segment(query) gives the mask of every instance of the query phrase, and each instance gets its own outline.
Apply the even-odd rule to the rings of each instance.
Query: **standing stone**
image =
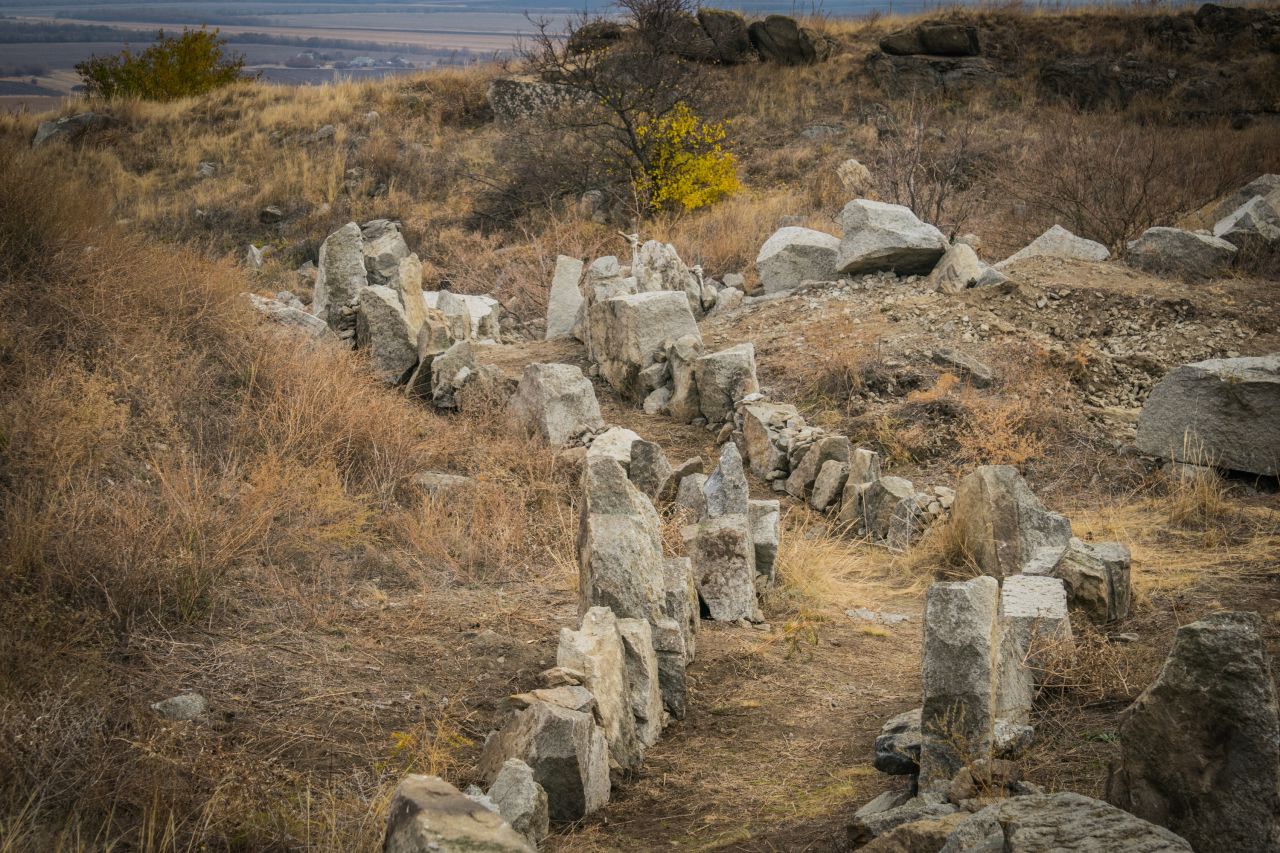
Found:
[[[1217,613],[1178,629],[1171,652],[1156,680],[1126,712],[1120,726],[1121,758],[1109,782],[1107,800],[1127,811],[1179,833],[1200,853],[1257,853],[1280,850],[1280,712],[1260,617],[1255,613]]]
[[[585,615],[592,607],[606,607],[622,618],[655,619],[661,612],[664,599],[663,563],[659,520],[651,502],[630,482],[620,463],[608,456],[586,460],[582,477],[582,503],[577,541],[580,591],[579,612]]]
[[[862,494],[870,484],[881,478],[881,467],[880,454],[864,448],[855,448],[850,458],[850,468],[841,501],[838,523],[856,533],[858,528],[865,529],[862,500]]]
[[[1099,262],[1107,260],[1110,256],[1109,250],[1103,245],[1094,241],[1076,236],[1066,229],[1055,224],[1025,247],[994,266],[1000,271],[1015,263],[1035,257],[1049,257]]]
[[[591,306],[590,313],[591,356],[599,365],[601,376],[620,394],[637,400],[642,399],[642,388],[638,380],[640,371],[656,361],[665,341],[679,339],[689,334],[701,343],[696,323],[684,294],[668,291],[657,291],[614,297]]]
[[[701,475],[704,470],[704,461],[700,455],[688,459],[672,470],[671,474],[666,479],[660,489],[656,500],[663,504],[669,503],[677,498],[681,484],[686,477],[695,474]]]
[[[788,226],[778,230],[762,245],[756,260],[757,270],[762,287],[767,294],[786,292],[798,288],[804,280],[831,281],[837,276],[836,263],[840,240],[834,236],[808,228]]]
[[[786,492],[796,498],[805,499],[814,483],[821,468],[828,461],[848,462],[852,447],[847,437],[840,435],[826,435],[812,444],[800,462],[792,471],[786,481]]]
[[[850,468],[849,463],[836,460],[828,460],[822,466],[815,480],[813,489],[809,498],[810,507],[820,512],[824,512],[834,505],[838,505],[849,476]]]
[[[688,662],[694,661],[696,649],[696,637],[700,623],[700,611],[698,595],[690,557],[670,557],[663,560],[664,596],[662,607],[663,616],[670,619],[675,623],[682,635],[684,659]],[[655,622],[655,626],[663,624],[660,618]]]
[[[1269,476],[1280,476],[1280,392],[1280,353],[1263,356],[1227,359],[1211,359],[1178,367],[1161,379],[1149,396],[1138,419],[1136,445],[1144,453],[1185,463],[1211,466]]]
[[[1138,239],[1128,242],[1125,260],[1130,265],[1158,275],[1170,275],[1194,282],[1213,278],[1225,274],[1239,250],[1234,244],[1220,238],[1169,227],[1148,228]]]
[[[702,299],[702,282],[680,258],[673,245],[651,240],[634,248],[632,274],[636,279],[638,292],[673,291],[684,293],[694,316],[699,317],[703,314]]]
[[[427,309],[422,292],[422,263],[416,254],[410,254],[399,261],[397,274],[394,279],[395,285],[393,289],[397,290],[410,327],[416,338],[425,320]]]
[[[535,848],[499,814],[470,799],[439,777],[411,773],[400,781],[390,804],[383,846],[384,853],[435,853],[439,851],[485,851],[489,853],[534,853]]]
[[[363,252],[363,241],[360,228],[355,222],[349,222],[328,236],[320,247],[316,281],[313,293],[313,312],[334,329],[339,327],[340,309],[355,302],[361,291],[368,285]]]
[[[576,821],[606,805],[610,797],[609,747],[602,730],[596,723],[591,713],[578,711],[541,701],[535,701],[513,717],[501,731],[491,734],[484,744],[478,767],[479,774],[491,783],[496,781],[506,761],[511,758],[519,758],[532,769],[535,781],[546,791],[551,819],[558,821]]]
[[[950,247],[929,276],[928,283],[931,288],[940,292],[951,294],[959,293],[976,285],[985,272],[985,266],[979,259],[972,247],[962,243],[956,243]]]
[[[719,463],[717,467],[705,481],[703,489],[706,499],[706,515],[715,518],[732,515],[745,516],[748,512],[749,489],[740,453],[734,443],[726,442],[721,449]]]
[[[966,553],[984,573],[1000,578],[1019,573],[1039,563],[1055,565],[1071,539],[1070,523],[1065,517],[1047,510],[1012,466],[981,466],[961,481],[952,509],[953,517]]]
[[[487,795],[498,808],[500,814],[514,830],[522,835],[536,848],[549,832],[549,813],[547,792],[535,780],[532,769],[519,758],[511,758],[504,762]]]
[[[686,548],[692,562],[698,591],[712,619],[720,621],[752,620],[757,613],[755,580],[756,570],[753,545],[747,516],[743,514],[708,518],[686,529]]]
[[[451,336],[458,341],[464,341],[472,339],[474,326],[468,302],[449,290],[442,290],[423,295],[434,298],[434,304],[428,299],[428,305],[441,311],[448,320]]]
[[[633,442],[631,446],[628,475],[633,484],[651,500],[656,499],[659,492],[672,475],[673,469],[659,444],[641,439]]]
[[[653,627],[653,647],[655,652],[657,669],[657,682],[660,690],[661,706],[676,719],[684,719],[687,703],[687,667],[691,660],[684,633],[674,619],[662,616]]]
[[[402,261],[410,255],[409,249],[400,231],[397,223],[384,219],[367,222],[362,228],[364,262],[369,284],[387,286],[395,290],[400,291],[399,276]]]
[[[661,737],[663,704],[654,632],[648,621],[639,619],[619,619],[616,627],[623,643],[624,651],[627,696],[638,738],[644,747],[653,746]],[[679,628],[672,624],[672,629],[678,632]]]
[[[557,257],[548,303],[546,323],[545,340],[551,340],[570,336],[583,301],[580,285],[584,267],[583,262],[576,258],[561,255]]]
[[[939,582],[928,588],[924,620],[922,737],[920,785],[925,788],[935,781],[950,780],[962,766],[976,759],[989,757],[993,741],[996,682],[999,658],[998,601],[1000,584],[992,577],[982,576],[963,582]]]
[[[753,343],[744,343],[722,351],[703,356],[695,362],[694,372],[699,398],[700,411],[710,424],[719,424],[731,419],[737,402],[749,395],[760,391],[757,379]]]
[[[862,506],[862,524],[866,535],[875,540],[885,540],[889,538],[895,516],[910,512],[909,508],[899,508],[904,504],[909,504],[912,509],[916,502],[916,493],[910,480],[894,476],[886,476],[874,480],[861,490],[859,498]]]
[[[407,380],[418,360],[416,334],[411,328],[396,292],[385,286],[370,286],[361,290],[358,300],[356,338],[358,347],[369,350],[371,362],[377,376],[387,384],[397,385]]]
[[[1033,572],[1059,578],[1065,583],[1070,608],[1084,614],[1091,621],[1100,626],[1128,617],[1132,597],[1131,586],[1131,559],[1129,549],[1122,544],[1110,542],[1088,543],[1073,537],[1059,562],[1050,569],[1032,567]]]
[[[693,473],[681,479],[677,492],[676,499],[677,507],[687,512],[697,521],[707,516],[707,499],[704,490],[708,478],[700,473]]]
[[[583,616],[579,630],[561,629],[556,666],[582,673],[584,677],[583,684],[596,699],[596,709],[614,762],[624,770],[637,770],[643,757],[644,745],[639,739],[631,706],[624,647],[615,616],[608,607],[592,607]]]
[[[592,384],[576,365],[532,363],[527,366],[515,393],[508,402],[507,416],[516,427],[529,434],[537,435],[552,446],[562,446],[585,432],[601,429],[604,425]]]
[[[861,199],[848,202],[840,215],[843,234],[837,259],[837,271],[852,274],[890,270],[900,274],[924,274],[929,272],[947,249],[947,241],[936,227],[922,222],[905,206]]]
[[[776,563],[780,539],[780,502],[776,500],[750,500],[748,509],[751,537],[754,549],[758,586],[773,586],[776,580]]]
[[[996,714],[1002,720],[1020,723],[1028,722],[1036,687],[1035,669],[1040,659],[1034,655],[1047,647],[1071,642],[1072,634],[1068,614],[1066,589],[1059,578],[1024,575],[1015,575],[1005,579],[1000,595],[999,618],[1001,639]]]
[[[666,404],[666,411],[675,420],[681,423],[688,423],[700,416],[701,408],[698,388],[695,377],[696,365],[704,353],[703,344],[699,335],[689,334],[664,344],[664,349],[671,372],[672,392]]]
[[[417,334],[418,365],[411,376],[406,388],[406,393],[413,397],[428,398],[432,396],[432,369],[434,358],[446,351],[456,343],[450,332],[448,321],[441,312],[436,309],[425,307],[425,302],[422,323]]]
[[[432,382],[432,398],[435,405],[440,408],[457,408],[457,393],[477,369],[477,364],[469,341],[463,339],[432,360],[431,372]]]
[[[752,472],[762,479],[766,479],[770,473],[776,470],[787,471],[787,453],[777,445],[780,431],[790,425],[802,425],[803,420],[794,405],[762,402],[743,406],[743,434],[745,448]]]

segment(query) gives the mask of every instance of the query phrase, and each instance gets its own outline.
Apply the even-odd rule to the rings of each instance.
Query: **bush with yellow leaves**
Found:
[[[649,120],[637,128],[637,137],[649,150],[647,166],[638,180],[637,192],[653,210],[676,206],[689,211],[707,206],[738,190],[740,186],[736,171],[737,157],[724,149],[726,130],[724,122],[704,122],[686,103],[680,103],[667,114]]]

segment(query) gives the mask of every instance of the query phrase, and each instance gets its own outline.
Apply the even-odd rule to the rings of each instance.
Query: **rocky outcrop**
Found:
[[[1224,274],[1230,267],[1238,251],[1237,247],[1225,239],[1169,227],[1148,228],[1138,239],[1128,242],[1125,260],[1130,265],[1158,275],[1173,276],[1194,282],[1210,279]]]
[[[756,259],[756,266],[762,287],[767,295],[797,289],[804,281],[830,281],[837,276],[836,262],[841,240],[831,235],[811,229],[791,226],[779,229],[763,244]]]
[[[1121,755],[1108,787],[1108,800],[1127,811],[1179,833],[1200,853],[1259,853],[1280,849],[1280,710],[1260,618],[1253,613],[1219,613],[1178,628],[1171,651],[1158,678],[1126,712],[1120,727]]]
[[[1138,420],[1136,445],[1143,453],[1176,461],[1271,476],[1280,475],[1280,396],[1280,353],[1265,356],[1228,359],[1212,359],[1178,367],[1162,378],[1149,395]]]
[[[697,325],[684,292],[656,291],[613,297],[594,304],[590,309],[590,345],[592,358],[599,364],[601,376],[617,391],[625,397],[640,400],[646,394],[639,380],[640,371],[656,362],[664,342],[690,336],[700,342]]]
[[[886,53],[899,56],[919,54],[946,56],[977,56],[981,51],[978,32],[976,27],[958,24],[927,23],[913,28],[896,31],[880,40],[879,48]]]
[[[488,853],[534,853],[536,848],[498,814],[464,795],[440,777],[412,774],[403,778],[397,787],[389,807],[383,846],[384,853],[435,853],[439,851],[484,851]]]
[[[418,361],[417,334],[411,327],[397,293],[389,287],[375,285],[363,288],[359,293],[357,303],[356,342],[358,347],[368,350],[375,374],[388,385],[397,385],[406,382]]]
[[[496,120],[505,125],[540,117],[556,110],[577,105],[582,102],[583,94],[570,86],[550,83],[531,76],[514,76],[494,79],[487,91],[487,100]]]
[[[507,413],[510,420],[520,429],[539,436],[551,446],[564,445],[587,432],[594,432],[605,427],[592,385],[576,365],[534,363],[526,367],[516,391],[508,402]]]
[[[70,143],[78,142],[89,134],[112,126],[116,121],[108,116],[92,112],[86,112],[49,121],[40,122],[31,142],[32,148],[38,148],[48,144],[57,142]]]
[[[755,56],[745,19],[738,13],[726,10],[707,8],[700,8],[697,13],[697,21],[715,48],[711,57],[720,64],[734,65],[753,60]]]
[[[835,267],[842,273],[853,274],[889,270],[901,274],[928,273],[947,250],[947,242],[937,228],[922,222],[905,206],[861,199],[849,202],[839,216],[843,232]]]
[[[751,43],[763,61],[790,66],[814,64],[828,60],[833,51],[833,43],[827,38],[811,29],[799,26],[793,18],[780,15],[769,15],[764,20],[752,23],[748,28],[748,35]]]

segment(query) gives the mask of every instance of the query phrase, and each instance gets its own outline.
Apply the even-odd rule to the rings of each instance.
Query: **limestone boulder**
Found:
[[[700,8],[697,13],[697,21],[714,46],[714,58],[717,63],[728,65],[741,64],[755,59],[754,53],[747,29],[746,21],[741,14],[727,10],[708,8]]]
[[[591,383],[576,365],[532,363],[526,367],[516,391],[508,402],[507,415],[512,424],[529,434],[537,435],[552,446],[562,446],[587,431],[595,431],[604,427],[597,400]]]
[[[354,222],[349,222],[328,236],[319,248],[319,257],[312,306],[314,313],[331,327],[338,330],[341,319],[341,308],[354,304],[361,291],[368,285],[367,274],[364,263],[363,239],[360,227]]]
[[[918,773],[921,749],[921,708],[916,708],[893,717],[884,724],[874,743],[873,765],[877,770],[892,775],[914,775]]]
[[[780,502],[776,500],[751,500],[747,503],[751,537],[754,549],[758,586],[771,587],[776,581],[776,564],[780,542]]]
[[[672,620],[681,633],[684,661],[691,662],[695,659],[697,635],[700,623],[700,612],[697,588],[690,557],[669,557],[663,561],[664,595],[662,607],[663,616]],[[662,618],[654,622],[655,627],[662,625]]]
[[[1026,723],[1029,719],[1036,688],[1036,669],[1047,649],[1060,647],[1071,642],[1072,635],[1068,611],[1066,588],[1060,578],[1019,574],[1006,578],[1002,586],[999,604],[1000,656],[998,679],[996,713],[999,718],[1014,723]]]
[[[1275,413],[1280,410],[1280,353],[1263,356],[1227,359],[1211,359],[1178,367],[1161,379],[1149,396],[1138,419],[1136,445],[1143,453],[1184,463],[1206,465],[1268,476],[1280,475],[1280,420]]]
[[[1265,197],[1272,192],[1280,189],[1280,174],[1262,174],[1249,183],[1227,194],[1220,199],[1209,214],[1209,222],[1216,223],[1231,215],[1243,205],[1257,196]]]
[[[470,309],[470,304],[459,295],[449,290],[424,292],[424,301],[428,308],[438,310],[447,318],[450,334],[456,341],[472,340],[475,326]]]
[[[848,841],[855,848],[871,847],[875,840],[894,832],[897,828],[926,820],[946,819],[960,811],[958,807],[946,801],[944,795],[927,792],[918,796],[904,798],[896,792],[887,792],[856,811],[848,830]]]
[[[873,186],[872,176],[868,168],[856,159],[850,158],[841,163],[837,168],[837,176],[846,191],[857,196],[864,196]]]
[[[429,853],[470,850],[492,853],[534,853],[536,848],[500,815],[469,798],[439,777],[411,774],[401,779],[390,803],[382,850],[386,853]]]
[[[699,520],[707,516],[707,499],[704,491],[707,477],[698,471],[688,475],[681,479],[675,498],[676,506],[685,512],[695,520]]]
[[[995,688],[999,663],[998,582],[988,575],[961,582],[935,582],[927,592],[924,620],[922,737],[920,783],[925,789],[933,781],[951,779],[961,767],[976,759],[990,757],[995,719]]]
[[[1038,563],[1055,565],[1071,539],[1070,523],[1065,517],[1047,510],[1013,466],[981,466],[962,480],[956,494],[952,510],[952,517],[967,555],[984,573],[1000,578],[1020,573]]]
[[[1263,622],[1256,613],[1217,613],[1178,629],[1171,652],[1155,682],[1126,711],[1120,726],[1121,756],[1108,786],[1108,800],[1126,811],[1166,827],[1184,837],[1195,850],[1210,853],[1230,851],[1268,851],[1280,849],[1280,715],[1275,684],[1264,638]]]
[[[695,319],[684,294],[671,291],[655,291],[608,298],[590,308],[590,337],[591,355],[599,365],[601,376],[623,396],[638,400],[643,399],[643,390],[639,382],[639,371],[655,363],[666,341],[677,341],[687,335],[701,343]]]
[[[422,294],[422,283],[423,269],[421,261],[416,254],[409,254],[398,262],[397,271],[390,285],[398,294],[411,329],[416,337],[425,321],[427,310]]]
[[[494,79],[487,91],[487,100],[498,123],[509,125],[535,118],[581,103],[584,94],[570,86],[549,83],[532,76],[521,75]]]
[[[486,739],[478,767],[479,774],[491,783],[495,782],[507,760],[516,757],[530,767],[535,781],[546,791],[550,818],[557,821],[579,820],[607,804],[611,789],[609,770],[609,745],[591,713],[577,711],[544,702],[534,702],[514,716],[501,731],[493,733]]]
[[[356,342],[359,348],[368,350],[374,372],[382,381],[390,385],[397,385],[407,381],[418,361],[416,333],[411,327],[397,293],[386,286],[369,286],[360,290],[357,306]]]
[[[848,203],[839,216],[843,232],[836,263],[837,270],[843,273],[854,274],[891,270],[900,274],[924,274],[930,272],[948,248],[945,238],[936,227],[922,222],[905,206],[861,199]]]
[[[714,353],[702,356],[694,364],[694,378],[698,391],[700,410],[709,423],[721,423],[731,419],[738,401],[759,391],[754,354],[754,345],[748,342]]]
[[[1107,260],[1110,256],[1110,252],[1103,244],[1077,236],[1061,226],[1055,224],[1025,247],[994,266],[998,269],[1003,270],[1016,263],[1035,257],[1047,257],[1098,262]]]
[[[661,614],[664,600],[664,568],[658,516],[651,502],[628,479],[622,465],[612,458],[600,457],[585,461],[582,479],[582,496],[577,544],[580,589],[579,610],[584,615],[592,607],[606,607],[622,618],[654,619]]]
[[[583,302],[583,297],[580,288],[584,265],[580,259],[560,255],[557,258],[548,300],[545,339],[550,340],[571,336],[576,321]]]
[[[1238,251],[1236,246],[1222,238],[1169,227],[1154,227],[1148,229],[1137,239],[1128,243],[1125,258],[1127,264],[1157,275],[1171,276],[1194,282],[1208,280],[1222,275],[1228,271]]]
[[[873,481],[860,491],[863,531],[874,540],[888,540],[897,518],[902,517],[912,518],[916,505],[916,492],[911,481],[895,476],[884,476]]]
[[[93,132],[110,127],[116,123],[110,116],[92,112],[85,112],[49,121],[40,122],[31,141],[32,148],[38,148],[48,144],[60,142],[69,144],[78,142]]]
[[[1193,847],[1175,833],[1100,801],[1070,792],[1017,796],[1003,800],[971,815],[955,826],[939,853],[1043,853],[1050,851],[1094,851],[1109,853],[1187,853]]]
[[[761,284],[766,294],[778,293],[796,289],[806,280],[829,281],[837,276],[836,260],[841,241],[834,236],[808,228],[789,226],[778,230],[763,244],[755,261]]]
[[[557,657],[557,667],[583,673],[583,684],[595,698],[595,707],[614,762],[625,770],[637,770],[642,760],[645,745],[640,739],[631,705],[624,646],[614,613],[608,607],[592,607],[583,614],[579,630],[561,629]]]
[[[535,779],[531,768],[518,758],[511,758],[504,763],[487,794],[489,798],[497,807],[501,816],[517,832],[524,836],[535,849],[549,833],[549,816],[548,797],[545,790]]]

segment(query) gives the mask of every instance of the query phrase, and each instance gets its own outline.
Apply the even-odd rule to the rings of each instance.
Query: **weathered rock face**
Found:
[[[635,248],[632,269],[639,292],[676,291],[684,293],[689,303],[691,313],[696,317],[702,316],[702,282],[680,258],[674,246],[651,240]]]
[[[792,471],[786,481],[786,492],[796,498],[806,499],[823,465],[829,461],[848,462],[852,448],[847,437],[840,435],[827,435],[816,441],[808,450],[801,461]]]
[[[836,264],[840,272],[853,274],[889,270],[899,273],[928,273],[947,250],[947,242],[938,229],[922,222],[907,207],[859,198],[847,204],[839,217],[843,232]]]
[[[368,283],[372,285],[387,286],[399,291],[399,278],[400,262],[410,255],[410,250],[400,231],[398,223],[383,218],[366,223],[361,228],[363,240],[363,251]]]
[[[639,768],[645,746],[639,739],[631,706],[624,647],[613,612],[606,607],[591,607],[583,616],[579,630],[561,629],[556,665],[562,668],[582,673],[584,677],[583,685],[595,696],[596,709],[613,760],[624,770]]]
[[[1218,613],[1178,629],[1172,650],[1158,678],[1126,712],[1120,727],[1121,757],[1109,784],[1108,799],[1125,810],[1179,833],[1199,852],[1236,851],[1258,853],[1280,849],[1280,721],[1275,684],[1263,638],[1261,618],[1251,613]]]
[[[485,743],[478,766],[479,773],[490,782],[495,781],[508,758],[519,758],[532,769],[535,781],[546,790],[551,819],[558,821],[575,821],[604,806],[610,797],[609,748],[603,732],[590,714],[537,700],[515,715],[501,731],[491,734]]]
[[[1216,224],[1213,229],[1214,235],[1242,249],[1255,250],[1280,241],[1280,190],[1274,190],[1266,196],[1255,196]]]
[[[704,352],[701,337],[697,334],[687,334],[667,344],[665,351],[671,374],[672,392],[666,403],[666,411],[673,419],[686,424],[699,416],[701,410],[698,387],[695,378],[696,364]]]
[[[665,599],[662,549],[658,516],[651,503],[629,480],[621,464],[612,458],[600,457],[585,461],[582,479],[582,504],[577,542],[580,579],[579,611],[584,614],[592,607],[605,606],[621,617],[653,620],[662,613],[662,605]]]
[[[107,116],[91,112],[87,112],[40,123],[30,145],[35,148],[54,142],[74,143],[80,140],[88,133],[109,127],[114,124],[114,120]]]
[[[762,246],[755,261],[762,287],[766,293],[777,293],[796,289],[805,280],[830,281],[837,276],[836,263],[840,240],[832,235],[806,228],[789,226],[779,229]]]
[[[754,548],[758,586],[772,586],[776,579],[776,563],[780,541],[780,502],[776,500],[749,500],[748,509],[751,537]]]
[[[840,501],[850,473],[850,463],[830,460],[823,464],[814,483],[809,499],[810,506],[817,511],[825,512]]]
[[[535,849],[525,837],[511,827],[501,815],[470,799],[439,777],[411,774],[400,781],[390,805],[383,845],[383,853],[434,853],[438,851],[483,851],[487,853],[532,853]]]
[[[1176,276],[1189,281],[1201,281],[1219,276],[1228,270],[1238,251],[1236,246],[1220,238],[1170,227],[1154,227],[1148,229],[1137,239],[1128,243],[1126,261],[1131,265],[1155,274]]]
[[[879,87],[888,93],[897,96],[935,96],[939,95],[956,96],[979,89],[987,89],[998,77],[997,71],[989,60],[979,57],[898,56],[876,52],[868,54],[865,64],[868,72]]]
[[[846,191],[856,196],[863,196],[872,188],[873,184],[872,176],[868,168],[856,159],[850,158],[841,163],[837,168],[837,176]]]
[[[1070,523],[1065,517],[1048,511],[1012,466],[981,466],[960,482],[953,507],[953,519],[967,553],[984,573],[1000,578],[1019,573],[1036,563],[1056,564],[1071,538]]]
[[[922,738],[920,782],[923,788],[936,780],[950,779],[964,765],[977,758],[989,757],[993,742],[995,695],[999,658],[998,602],[999,584],[993,577],[983,576],[964,582],[935,582],[928,590],[924,617]]]
[[[1033,571],[1062,579],[1065,583],[1070,607],[1097,624],[1105,624],[1125,618],[1128,614],[1132,597],[1130,574],[1131,559],[1129,549],[1119,542],[1088,543],[1073,537],[1062,557],[1052,569],[1034,566]]]
[[[740,453],[734,443],[728,442],[722,446],[717,467],[705,481],[702,489],[705,496],[706,515],[715,518],[734,515],[747,515],[749,507],[749,489]]]
[[[623,643],[627,696],[638,738],[644,747],[653,746],[661,736],[663,707],[658,660],[653,629],[647,621],[638,619],[617,619],[617,629]]]
[[[417,334],[418,366],[409,380],[407,391],[411,396],[430,398],[432,390],[432,367],[435,357],[449,350],[456,342],[451,332],[448,319],[438,310],[424,307],[422,322]]]
[[[595,431],[604,426],[592,385],[576,365],[534,363],[526,367],[517,390],[508,403],[507,415],[514,425],[531,434],[536,434],[552,446],[563,445],[588,430]]]
[[[690,557],[673,557],[663,560],[664,591],[663,614],[677,625],[682,635],[684,661],[690,662],[694,661],[696,649],[696,637],[700,623],[700,611],[697,591]],[[661,618],[653,624],[661,626]]]
[[[440,408],[457,408],[457,394],[476,371],[477,365],[470,341],[462,340],[431,360],[431,383],[433,404]]]
[[[722,351],[703,356],[694,363],[694,376],[698,391],[700,410],[709,423],[721,423],[732,418],[736,402],[760,390],[756,375],[753,343],[747,342]]]
[[[958,293],[968,288],[976,286],[983,276],[987,267],[979,259],[972,247],[962,243],[956,243],[950,247],[931,273],[928,282],[933,288],[944,293]]]
[[[418,361],[416,332],[411,328],[396,291],[384,286],[370,286],[361,290],[358,298],[356,336],[357,347],[369,349],[372,365],[377,376],[389,385],[396,385],[405,382]]]
[[[697,21],[714,46],[714,60],[722,64],[739,64],[752,60],[755,56],[747,30],[745,19],[738,13],[722,9],[700,8],[697,13]]]
[[[1031,258],[1043,256],[1088,261],[1106,261],[1110,256],[1109,250],[1100,243],[1076,236],[1066,229],[1056,224],[1025,247],[994,266],[998,269],[1003,269],[1014,263]]]
[[[916,492],[911,481],[895,476],[879,477],[864,487],[860,493],[863,528],[867,536],[875,540],[888,540],[896,525],[913,520],[916,509]]]
[[[1185,853],[1192,850],[1191,845],[1174,833],[1100,801],[1069,792],[1011,797],[971,815],[955,827],[940,853],[987,853],[992,850],[1007,853],[1045,853],[1049,851],[1092,851],[1111,853]]]
[[[547,793],[535,779],[531,768],[517,757],[505,761],[487,794],[498,808],[501,816],[514,830],[522,835],[536,848],[549,832],[549,814]]]
[[[582,93],[568,86],[548,83],[529,75],[494,79],[487,91],[487,99],[497,121],[503,124],[509,124],[541,116],[556,110],[575,105],[582,99]]]
[[[686,529],[686,547],[693,566],[698,591],[712,619],[719,621],[734,621],[740,619],[753,619],[757,610],[755,591],[756,568],[748,518],[745,514],[708,518]]]
[[[1265,196],[1276,190],[1280,190],[1280,174],[1262,174],[1247,184],[1233,191],[1222,198],[1209,215],[1209,221],[1216,223],[1229,216],[1256,196]]]
[[[638,372],[654,363],[664,341],[681,339],[688,334],[700,343],[701,339],[687,299],[683,292],[657,291],[613,297],[593,305],[590,310],[590,330],[591,356],[599,363],[601,376],[617,391],[627,397],[642,399],[642,390]]]
[[[1138,420],[1136,445],[1144,453],[1185,463],[1200,464],[1270,476],[1280,475],[1280,401],[1280,353],[1265,356],[1230,359],[1213,359],[1181,366],[1168,373],[1153,389]]]
[[[848,828],[848,840],[851,846],[858,849],[875,850],[878,840],[901,827],[931,820],[954,820],[953,816],[960,810],[956,806],[946,801],[942,795],[927,792],[919,796],[911,797],[908,792],[886,792],[858,810]],[[881,853],[887,848],[880,847]]]
[[[778,433],[789,425],[800,425],[803,421],[794,405],[759,402],[743,407],[743,431],[745,448],[751,469],[758,477],[765,479],[773,471],[787,469],[787,455],[785,450],[778,446],[777,439]]]
[[[449,290],[424,292],[424,302],[429,309],[438,310],[446,319],[451,337],[455,340],[462,341],[472,339],[474,326],[468,302]]]
[[[629,479],[651,500],[655,500],[673,473],[673,469],[660,445],[642,439],[632,442],[628,470]]]
[[[933,23],[894,32],[882,39],[879,44],[881,50],[891,55],[904,55],[925,54],[943,56],[977,56],[981,52],[978,33],[975,27],[956,24],[943,24]]]
[[[988,387],[992,384],[995,378],[993,371],[987,365],[970,355],[954,348],[943,347],[933,351],[932,359],[934,363],[949,369],[960,378],[969,380],[975,387],[983,388]]]
[[[355,222],[350,222],[328,236],[320,247],[316,281],[313,296],[313,312],[332,328],[337,329],[341,318],[340,309],[353,303],[368,283],[364,263],[363,240],[360,228]]]
[[[547,311],[545,339],[550,340],[571,336],[583,299],[579,284],[581,280],[584,266],[581,260],[560,255],[557,259],[550,291]]]
[[[999,623],[1001,638],[996,714],[1001,719],[1022,724],[1028,721],[1036,688],[1035,671],[1037,650],[1070,642],[1072,635],[1068,614],[1067,595],[1063,582],[1059,578],[1015,575],[1004,580],[999,605]]]
[[[810,29],[798,26],[794,19],[779,15],[770,15],[762,21],[753,22],[748,28],[749,39],[763,61],[786,65],[806,65],[825,61],[830,57],[832,50],[831,41]]]
[[[426,318],[427,310],[421,289],[423,269],[421,262],[416,254],[410,254],[398,261],[396,274],[389,285],[398,293],[411,329],[416,336],[419,332]]]
[[[631,430],[623,427],[612,427],[604,432],[594,437],[587,453],[587,459],[592,460],[601,457],[609,457],[619,462],[625,469],[629,468],[631,460],[631,449],[636,442],[642,440],[638,434]]]

